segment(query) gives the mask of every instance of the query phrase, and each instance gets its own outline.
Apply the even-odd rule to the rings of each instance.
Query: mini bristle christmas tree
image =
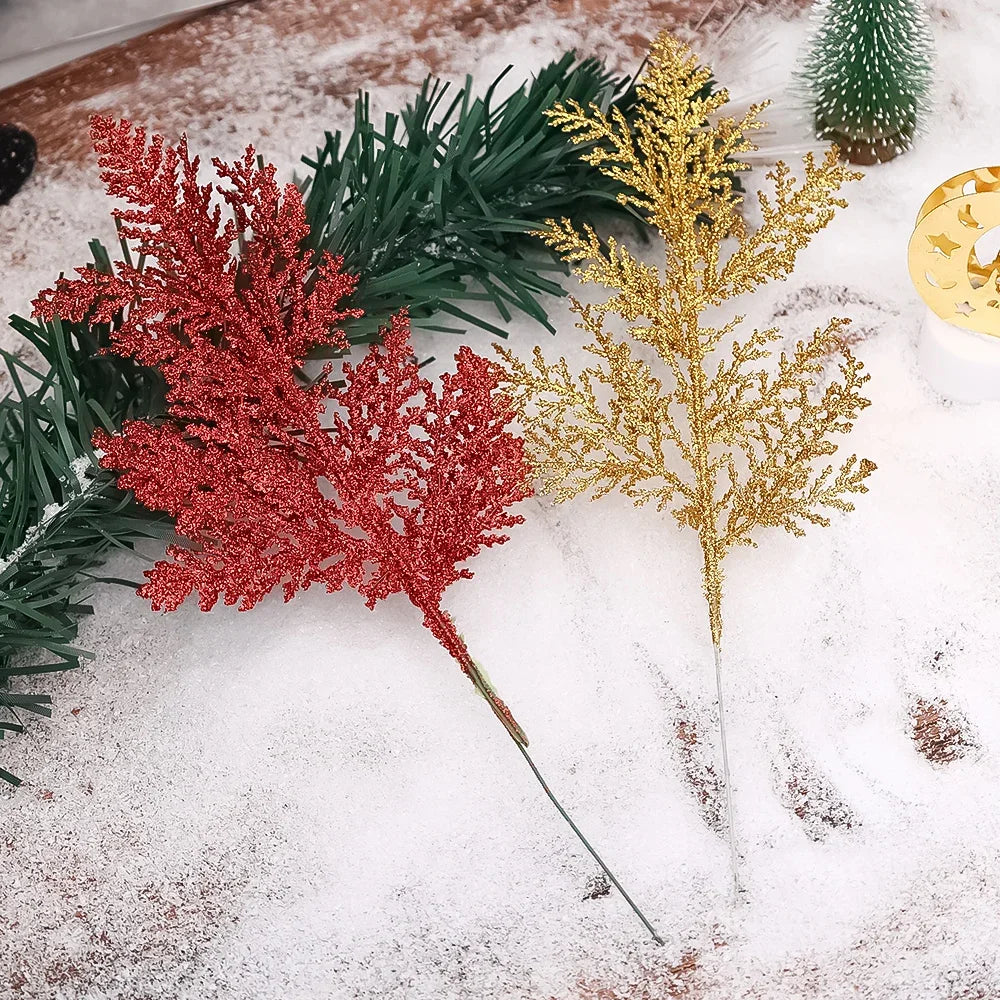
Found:
[[[835,141],[852,162],[868,165],[889,160],[911,147],[922,114],[926,111],[933,64],[933,39],[922,0],[823,0],[817,8],[815,25],[801,75],[810,96],[818,138]]]

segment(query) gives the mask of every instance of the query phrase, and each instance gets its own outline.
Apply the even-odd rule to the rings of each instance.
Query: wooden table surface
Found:
[[[89,153],[87,119],[95,112],[127,116],[171,136],[185,130],[192,121],[210,119],[238,121],[241,111],[257,110],[265,98],[279,107],[335,96],[349,102],[357,90],[392,83],[418,84],[427,71],[462,75],[476,66],[449,65],[449,55],[462,40],[505,33],[544,19],[559,22],[582,51],[603,56],[612,63],[632,67],[656,28],[690,29],[703,20],[719,22],[729,16],[740,0],[546,0],[384,0],[352,3],[347,0],[238,0],[232,4],[88,55],[0,92],[0,120],[15,121],[30,129],[38,138],[41,169],[53,173],[68,165],[78,165]],[[282,94],[262,94],[255,83],[254,59],[275,59],[287,46],[288,70]],[[354,44],[375,33],[386,42],[373,53],[372,46]],[[311,71],[313,61],[321,60],[322,72]],[[343,54],[331,61],[330,52]]]

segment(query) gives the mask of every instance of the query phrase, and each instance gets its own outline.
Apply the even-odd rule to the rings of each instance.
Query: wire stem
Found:
[[[649,932],[656,943],[662,946],[663,940],[588,840],[556,797],[541,774],[527,750],[528,740],[516,722],[512,728],[507,719],[512,719],[508,710],[478,666],[470,657],[468,671],[475,686],[485,696],[510,737],[518,748],[546,795],[583,845],[607,876]],[[503,708],[505,715],[498,711],[497,704]]]
[[[425,609],[426,621],[435,635],[460,665],[477,690],[486,700],[509,736],[521,753],[546,795],[583,845],[643,924],[658,945],[663,945],[663,940],[585,836],[553,793],[532,759],[527,750],[528,739],[480,667],[472,657],[452,618],[438,608]]]
[[[731,866],[735,896],[738,901],[743,891],[740,876],[740,866],[735,829],[735,818],[733,802],[731,773],[729,761],[724,696],[723,690],[721,649],[719,643],[713,643],[715,670],[719,711],[719,721],[727,817],[728,836],[731,858]]]
[[[663,940],[594,848],[589,842],[551,790],[529,754],[525,746],[515,740],[517,746],[538,782],[552,803],[583,845],[607,876],[651,935],[656,944],[663,945]]]

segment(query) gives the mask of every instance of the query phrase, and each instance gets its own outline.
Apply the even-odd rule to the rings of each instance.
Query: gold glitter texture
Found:
[[[828,525],[830,511],[852,511],[851,495],[863,493],[874,463],[854,455],[835,463],[836,437],[848,433],[868,401],[860,391],[869,378],[844,341],[845,320],[836,319],[768,364],[779,331],[771,328],[736,337],[741,315],[716,325],[715,310],[727,300],[791,273],[798,254],[846,203],[836,195],[843,182],[861,177],[840,163],[833,147],[819,163],[808,154],[799,180],[780,162],[769,175],[772,191],[758,194],[761,224],[751,232],[742,218],[730,171],[742,167],[741,155],[755,148],[747,136],[762,126],[758,104],[739,121],[717,114],[729,98],[723,89],[708,97],[698,97],[711,75],[685,45],[664,32],[655,40],[640,90],[634,133],[616,108],[607,115],[595,106],[557,105],[548,113],[552,123],[588,147],[581,157],[624,186],[619,200],[645,214],[663,237],[665,268],[644,264],[614,238],[602,243],[591,227],[576,228],[569,219],[549,220],[541,238],[574,265],[580,281],[607,289],[610,295],[599,304],[572,303],[594,363],[574,374],[564,358],[551,364],[537,347],[529,364],[498,345],[507,373],[506,387],[522,415],[530,456],[542,487],[561,502],[585,493],[594,499],[618,489],[638,505],[652,503],[698,533],[713,644],[718,652],[722,634],[722,560],[734,545],[752,545],[756,527],[779,526],[799,536],[807,524]],[[606,321],[619,316],[626,335],[614,333]],[[832,371],[831,356],[839,358],[839,376]]]

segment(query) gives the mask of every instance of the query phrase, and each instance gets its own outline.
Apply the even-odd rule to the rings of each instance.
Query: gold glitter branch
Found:
[[[507,387],[522,415],[531,459],[543,487],[559,502],[585,494],[595,499],[617,489],[638,504],[653,503],[698,533],[703,555],[702,576],[716,661],[721,716],[722,560],[731,546],[752,544],[755,527],[781,527],[799,536],[806,524],[828,525],[830,511],[852,511],[851,495],[863,493],[874,463],[854,456],[832,463],[836,436],[848,433],[869,400],[860,393],[868,379],[843,338],[846,320],[836,320],[774,361],[771,347],[781,337],[776,329],[754,330],[745,340],[734,337],[743,316],[713,327],[705,313],[733,297],[790,274],[798,254],[846,203],[836,195],[843,183],[861,177],[840,163],[834,147],[819,162],[807,154],[798,180],[782,162],[768,175],[774,190],[758,195],[761,224],[749,232],[731,178],[742,154],[755,148],[747,136],[763,126],[757,104],[739,122],[718,114],[729,98],[725,90],[699,97],[711,74],[685,45],[663,32],[652,45],[633,132],[616,109],[608,115],[595,106],[557,105],[548,116],[578,142],[594,143],[582,157],[626,187],[619,199],[645,213],[663,238],[664,268],[644,264],[612,238],[604,244],[589,226],[579,231],[569,219],[549,220],[540,237],[576,267],[580,281],[608,289],[609,297],[596,305],[572,304],[595,364],[574,376],[564,358],[551,365],[537,348],[529,364],[498,345],[507,373]],[[605,324],[608,315],[624,320],[627,336],[616,336]],[[723,757],[729,796],[728,763],[723,722]],[[829,369],[839,356],[839,377]]]

